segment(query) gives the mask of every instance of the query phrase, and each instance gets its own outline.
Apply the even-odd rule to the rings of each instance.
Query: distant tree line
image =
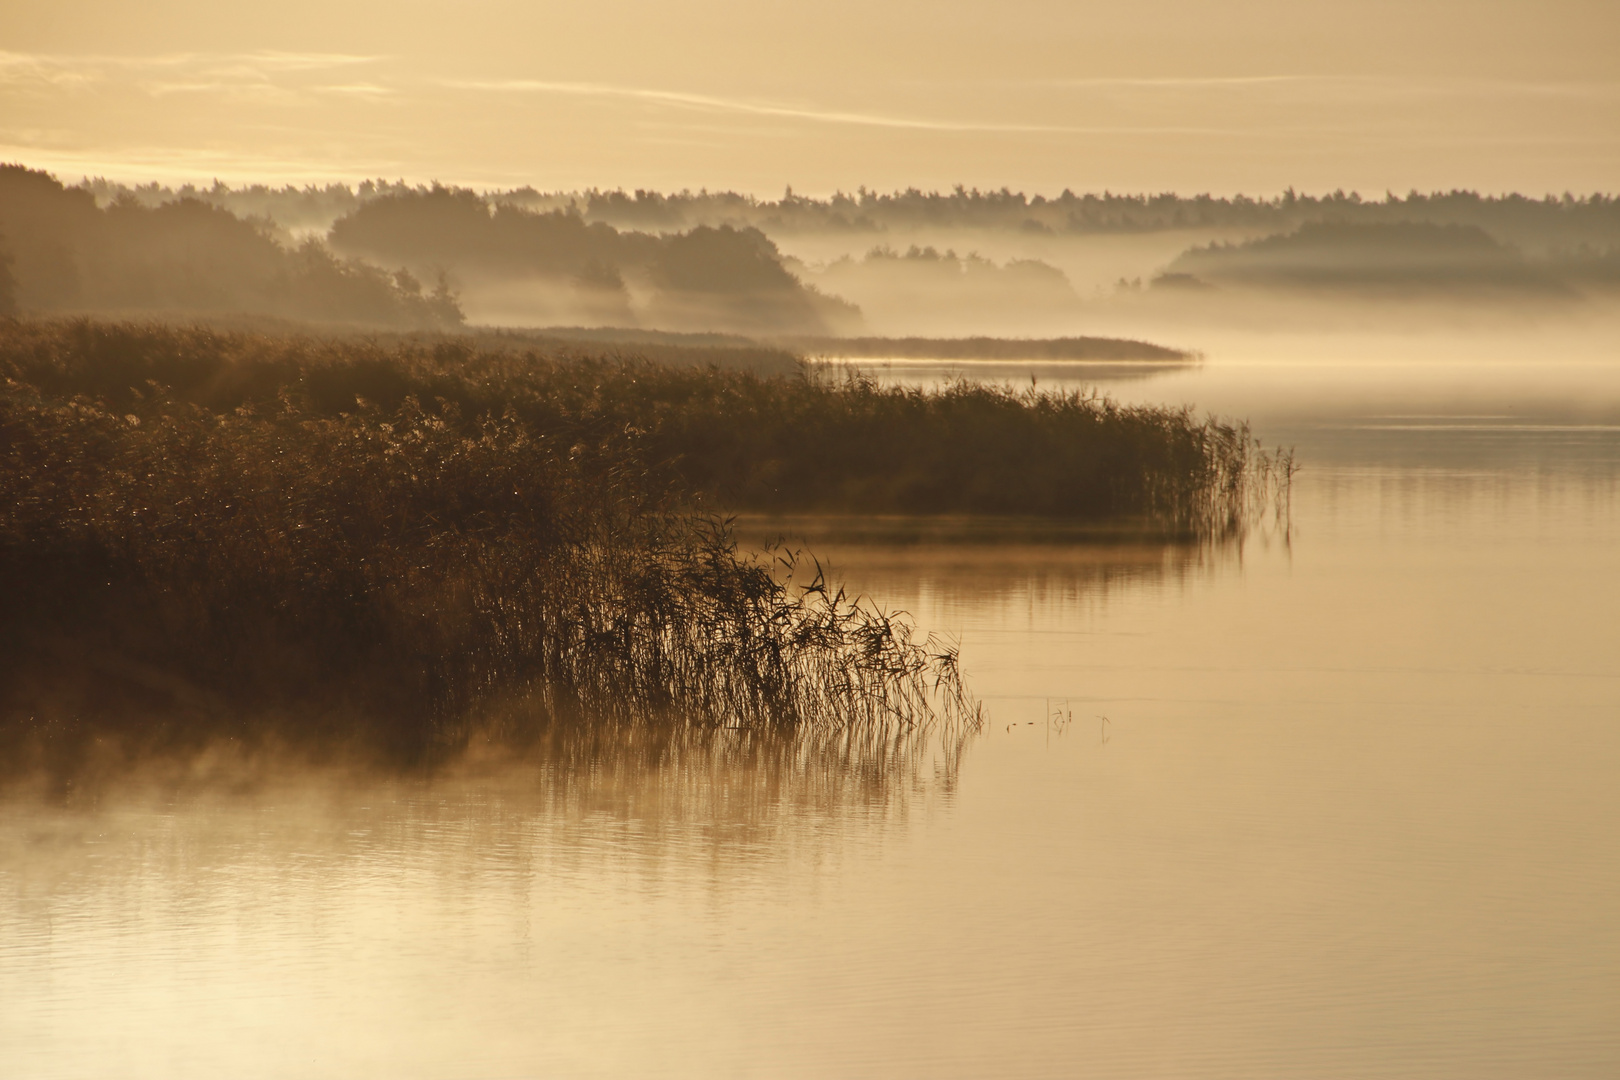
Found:
[[[593,222],[571,209],[529,209],[510,202],[492,201],[472,191],[436,186],[377,195],[334,223],[328,238],[337,251],[390,263],[447,267],[468,278],[534,279],[542,287],[565,287],[573,293],[574,308],[601,322],[631,325],[639,318],[631,312],[631,285],[639,297],[643,319],[649,324],[672,329],[719,329],[746,332],[821,333],[853,326],[860,316],[854,306],[806,286],[787,269],[775,244],[757,228],[699,225],[682,232],[659,235]]]
[[[586,221],[636,221],[642,227],[682,228],[693,224],[732,221],[754,225],[766,232],[901,232],[934,229],[978,229],[1049,235],[1238,229],[1270,233],[1291,231],[1306,223],[1326,221],[1354,223],[1419,222],[1476,226],[1503,241],[1525,247],[1574,246],[1583,243],[1620,244],[1620,197],[1604,194],[1534,198],[1516,194],[1489,196],[1470,191],[1385,196],[1375,200],[1340,191],[1321,196],[1301,195],[1291,190],[1275,198],[1188,196],[1172,194],[1063,193],[1053,198],[1010,191],[980,191],[959,186],[948,193],[912,189],[886,194],[865,190],[818,199],[787,193],[779,201],[757,200],[729,193],[587,192],[573,198]]]
[[[1552,299],[1574,299],[1582,293],[1610,290],[1620,284],[1620,248],[1601,252],[1588,246],[1529,257],[1475,226],[1418,222],[1311,222],[1292,232],[1236,243],[1216,243],[1188,249],[1153,283],[1159,288],[1187,288],[1214,285],[1386,292],[1396,295],[1469,294],[1508,293]]]
[[[329,321],[431,326],[460,324],[464,316],[449,283],[515,286],[530,296],[547,295],[565,323],[753,333],[837,333],[858,326],[858,308],[805,285],[787,268],[774,242],[753,226],[701,225],[666,235],[588,221],[577,209],[491,199],[467,189],[382,183],[314,188],[118,186],[99,179],[69,189],[47,173],[6,165],[0,172],[0,262],[10,257],[11,278],[0,272],[0,300],[10,311],[227,311]],[[436,290],[423,291],[422,279],[439,280]]]
[[[539,191],[531,187],[479,193],[458,189],[490,206],[542,212],[564,211],[587,223],[652,233],[685,231],[701,225],[757,228],[768,235],[806,232],[881,233],[942,229],[976,229],[1059,235],[1231,229],[1265,233],[1288,233],[1309,222],[1419,222],[1476,226],[1501,241],[1525,248],[1620,246],[1620,196],[1605,193],[1532,196],[1520,194],[1488,195],[1468,190],[1365,197],[1358,193],[1303,194],[1290,190],[1276,197],[1062,192],[1055,196],[958,186],[945,192],[911,188],[886,194],[864,188],[816,199],[787,191],[776,201],[734,192],[625,190]],[[260,185],[236,188],[217,183],[207,188],[126,187],[97,179],[84,185],[103,205],[124,194],[152,206],[186,196],[245,215],[263,216],[289,229],[325,227],[374,200],[433,191],[434,187],[379,180],[347,185],[270,188]]]
[[[423,327],[458,325],[463,317],[456,299],[443,279],[430,291],[406,269],[390,271],[356,260],[339,258],[317,239],[283,244],[267,223],[239,217],[215,205],[185,195],[155,205],[121,194],[102,207],[88,189],[65,187],[51,175],[13,164],[0,167],[0,312],[109,312],[240,313],[308,320]]]
[[[41,171],[0,167],[0,310],[55,311],[222,310],[395,326],[453,326],[463,319],[452,281],[494,321],[735,333],[763,336],[863,333],[861,309],[838,296],[855,297],[879,321],[884,310],[944,312],[959,319],[1067,317],[1080,301],[1061,271],[1036,260],[992,261],[930,246],[890,247],[883,236],[977,230],[1076,240],[1100,233],[1189,232],[1189,249],[1156,280],[1165,287],[1218,285],[1510,290],[1553,297],[1613,289],[1620,280],[1620,198],[1610,195],[1528,197],[1460,191],[1364,199],[1355,192],[1263,198],[1063,192],[1052,198],[1002,189],[841,193],[818,199],[787,192],[775,201],[732,192],[475,190],[384,181],[304,187],[127,187],[97,179],[69,188]],[[849,256],[817,268],[784,256],[772,236],[847,233]]]

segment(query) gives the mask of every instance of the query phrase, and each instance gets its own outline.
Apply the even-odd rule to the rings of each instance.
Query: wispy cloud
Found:
[[[160,96],[177,93],[223,93],[262,92],[273,88],[291,93],[303,78],[378,63],[383,57],[341,53],[312,53],[269,51],[237,53],[180,53],[134,56],[50,54],[0,51],[0,84],[15,88],[60,91],[127,87]]]
[[[373,55],[338,53],[262,51],[253,53],[237,54],[233,58],[255,65],[261,69],[283,71],[301,71],[326,70],[378,63],[388,58],[380,55]]]
[[[1054,133],[1078,130],[1059,126],[1033,124],[964,122],[825,109],[789,104],[675,91],[590,83],[548,81],[525,79],[498,80],[440,80],[440,84],[449,88],[472,91],[622,99],[693,110],[823,123],[925,131],[991,133]]]
[[[365,98],[379,98],[396,96],[397,92],[394,88],[371,82],[319,85],[311,87],[315,92]]]
[[[465,91],[627,100],[668,107],[717,114],[802,121],[812,123],[929,132],[974,134],[1135,135],[1166,135],[1246,137],[1268,134],[1251,128],[1203,125],[1072,125],[1013,122],[949,120],[819,108],[810,106],[668,90],[603,84],[522,79],[479,80],[440,79],[436,85]]]

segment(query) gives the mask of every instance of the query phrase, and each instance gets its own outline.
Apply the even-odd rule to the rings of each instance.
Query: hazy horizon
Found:
[[[1597,1],[1324,5],[1258,0],[1216,8],[1181,0],[1134,6],[957,3],[949,7],[821,5],[812,16],[709,0],[672,9],[631,2],[559,10],[498,0],[441,11],[360,1],[279,4],[272,16],[175,0],[132,8],[96,0],[11,6],[0,19],[0,155],[71,179],[97,175],[134,182],[307,182],[384,177],[488,187],[730,189],[761,195],[913,186],[1207,192],[1474,190],[1537,193],[1609,188],[1620,164],[1620,85],[1611,53],[1620,11]]]
[[[1612,326],[1620,288],[1620,198],[1495,199],[1464,192],[1365,201],[1350,195],[1272,200],[1072,195],[1050,200],[1008,192],[901,193],[760,201],[732,194],[570,193],[366,184],[315,188],[122,186],[99,181],[70,188],[36,169],[0,164],[0,313],[246,313],[397,326],[585,327],[777,336],[1063,337],[1107,334],[1201,349],[1198,338],[1223,326],[1405,329],[1466,323],[1493,332],[1524,322]]]

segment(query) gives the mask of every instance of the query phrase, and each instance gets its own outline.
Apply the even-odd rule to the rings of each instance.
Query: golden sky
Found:
[[[830,0],[816,5],[762,0],[523,2],[516,0],[296,0],[251,4],[228,0],[7,0],[0,4],[0,158],[51,169],[69,183],[86,174],[129,180],[302,182],[375,176],[490,186],[728,188],[775,196],[789,183],[802,192],[963,184],[1055,193],[1063,188],[1271,194],[1290,186],[1306,191],[1467,188],[1538,193],[1620,188],[1620,0],[1280,0],[1089,2],[1082,0]]]

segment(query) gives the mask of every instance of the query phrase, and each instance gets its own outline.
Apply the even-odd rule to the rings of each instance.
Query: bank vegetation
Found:
[[[949,643],[918,636],[904,618],[847,598],[813,560],[786,551],[740,552],[724,515],[738,511],[1023,515],[1086,521],[1130,520],[1185,539],[1213,539],[1241,528],[1286,475],[1286,462],[1258,453],[1246,430],[1177,410],[1126,408],[1095,396],[955,385],[935,394],[820,378],[545,353],[442,338],[321,338],[81,321],[0,323],[0,698],[0,732],[14,761],[100,738],[149,743],[221,736],[363,743],[411,761],[452,750],[480,731],[520,741],[563,723],[820,731],[860,742],[937,724],[972,725],[977,715]]]

